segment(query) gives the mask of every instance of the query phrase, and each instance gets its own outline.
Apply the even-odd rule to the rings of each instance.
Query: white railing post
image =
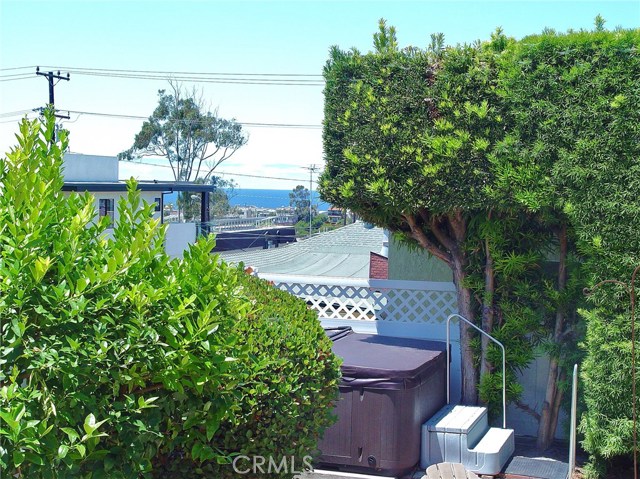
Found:
[[[576,461],[576,434],[577,412],[577,399],[578,377],[578,365],[574,364],[573,374],[572,389],[571,417],[570,432],[569,459],[569,470],[567,479],[571,479],[572,476],[575,469]]]
[[[501,342],[500,342],[468,320],[462,316],[456,313],[455,313],[448,316],[446,326],[447,369],[447,404],[450,403],[450,320],[455,317],[469,325],[495,343],[499,345],[502,350],[502,368],[503,376],[502,380],[503,384],[503,429],[506,429],[506,358],[505,349]],[[460,334],[462,337],[462,330]]]

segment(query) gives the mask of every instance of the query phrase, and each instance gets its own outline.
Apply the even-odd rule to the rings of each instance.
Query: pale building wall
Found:
[[[78,182],[82,181],[89,182],[118,181],[118,161],[117,157],[79,154],[75,153],[66,153],[63,160],[63,173],[65,181],[74,182]]]
[[[96,213],[96,221],[100,212],[100,199],[108,199],[113,201],[113,213],[114,223],[119,220],[118,206],[120,199],[127,196],[127,192],[89,192],[94,198],[94,205]],[[154,203],[157,198],[160,198],[160,192],[152,192],[144,191],[140,193],[141,199],[149,203]],[[160,218],[160,211],[154,211],[153,216],[155,218]],[[79,195],[85,193],[79,191]],[[69,195],[70,191],[65,193]]]
[[[165,248],[168,255],[173,258],[182,258],[184,252],[190,244],[194,243],[196,239],[196,223],[168,223],[167,227],[165,243]]]
[[[442,261],[430,255],[424,250],[411,250],[407,246],[400,243],[390,235],[389,241],[388,254],[389,262],[388,277],[391,281],[395,279],[402,280],[446,282],[451,282],[453,279],[450,268]]]

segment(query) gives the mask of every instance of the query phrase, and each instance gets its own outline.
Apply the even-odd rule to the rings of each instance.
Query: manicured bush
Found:
[[[279,293],[256,288],[243,272],[225,265],[211,254],[214,238],[203,238],[186,252],[183,260],[169,260],[164,250],[164,228],[152,218],[153,206],[142,203],[134,181],[129,182],[128,197],[119,204],[120,218],[110,238],[106,233],[108,220],[96,221],[92,196],[62,193],[61,156],[66,147],[66,133],[60,133],[60,143],[52,143],[53,117],[49,115],[44,123],[23,121],[20,126],[19,145],[0,161],[0,375],[0,467],[3,473],[20,478],[128,478],[151,477],[172,463],[185,465],[190,474],[199,474],[210,462],[229,462],[236,451],[306,452],[327,422],[327,406],[334,393],[337,367],[314,317],[307,312],[300,314]],[[262,303],[276,308],[279,301],[284,304],[272,326],[259,314]],[[273,430],[258,414],[272,415]],[[273,449],[286,442],[290,448]]]
[[[246,473],[241,477],[293,477],[293,468],[300,472],[305,465],[305,456],[314,455],[318,438],[324,429],[334,421],[331,404],[336,398],[340,364],[331,351],[331,343],[324,333],[315,313],[308,309],[303,301],[288,294],[253,276],[243,275],[241,282],[244,297],[250,298],[255,308],[235,324],[234,333],[240,336],[247,355],[237,362],[234,370],[238,384],[236,391],[240,399],[233,411],[222,423],[214,438],[214,443],[233,458],[238,457],[235,468],[244,471],[252,467],[253,457],[265,457],[264,474]],[[196,476],[223,478],[238,478],[239,474],[230,463],[219,464],[213,461],[195,470],[186,462],[180,464],[173,460],[169,468],[177,477],[183,477],[187,471]],[[285,457],[287,466],[281,468],[279,474],[274,467],[267,473],[268,463],[271,457],[279,466]],[[175,477],[165,471],[160,477]]]
[[[550,33],[525,38],[512,49],[501,80],[503,89],[507,92],[514,123],[509,156],[540,164],[540,174],[530,176],[553,187],[559,194],[560,203],[575,232],[583,258],[589,287],[608,279],[629,283],[633,269],[640,263],[640,156],[640,55],[640,30],[603,31],[600,17],[596,22],[596,32]],[[581,419],[581,430],[584,434],[583,446],[590,455],[589,477],[602,476],[606,466],[625,463],[631,458],[633,447],[630,299],[622,287],[607,283],[587,297],[592,310],[580,312],[586,323],[586,337],[583,345],[586,356],[581,372],[586,410]]]

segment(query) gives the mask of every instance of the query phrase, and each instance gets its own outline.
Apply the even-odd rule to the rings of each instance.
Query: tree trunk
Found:
[[[474,313],[471,290],[464,286],[467,274],[466,269],[468,261],[463,245],[466,238],[467,223],[462,211],[458,210],[444,216],[431,216],[425,211],[419,212],[419,217],[406,213],[405,218],[410,229],[412,237],[424,248],[436,257],[444,261],[451,268],[456,289],[458,309],[459,314],[470,321],[474,322]],[[471,345],[471,327],[461,321],[460,326],[461,367],[462,383],[462,403],[477,405],[477,371],[474,364],[474,357]],[[429,228],[435,239],[428,238],[417,219],[422,219],[424,227]]]
[[[482,329],[489,334],[492,333],[494,322],[494,306],[495,278],[493,262],[488,238],[485,241],[485,266],[484,270],[485,276],[485,286],[483,302],[482,319]],[[489,338],[483,335],[481,339],[482,351],[481,349],[480,379],[491,372],[492,367],[487,358],[487,354],[490,343]]]
[[[477,372],[474,363],[473,356],[473,351],[471,347],[471,340],[472,328],[463,322],[460,322],[460,337],[462,386],[462,403],[472,405],[477,404],[478,397],[477,392]],[[457,254],[452,254],[452,267],[454,282],[456,286],[457,294],[458,309],[460,315],[473,322],[474,318],[472,303],[472,295],[470,290],[462,286],[466,277],[465,267],[466,263],[465,255]]]
[[[553,441],[557,425],[558,414],[563,394],[558,387],[558,383],[562,380],[564,374],[559,363],[559,358],[555,356],[550,358],[548,380],[545,398],[539,423],[537,443],[537,448],[541,451],[547,450]],[[558,291],[562,296],[566,289],[567,277],[567,228],[564,224],[559,232],[560,255],[558,269]],[[557,307],[553,341],[555,344],[560,343],[564,327],[566,312],[562,299]]]

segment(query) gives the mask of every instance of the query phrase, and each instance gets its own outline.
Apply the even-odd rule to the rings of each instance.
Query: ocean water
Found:
[[[289,193],[293,190],[250,189],[242,189],[238,188],[231,192],[230,203],[233,206],[244,206],[248,205],[266,208],[276,208],[290,205]],[[318,210],[327,210],[329,205],[321,201],[318,193],[314,191],[312,197],[312,204],[317,206]]]
[[[292,190],[254,189],[248,189],[238,188],[230,192],[230,204],[233,206],[254,206],[262,208],[276,208],[290,205],[289,194]],[[312,195],[312,204],[317,207],[318,211],[325,211],[329,209],[330,205],[321,200],[318,193],[314,191]],[[177,199],[177,193],[165,195],[164,204],[175,203]]]

